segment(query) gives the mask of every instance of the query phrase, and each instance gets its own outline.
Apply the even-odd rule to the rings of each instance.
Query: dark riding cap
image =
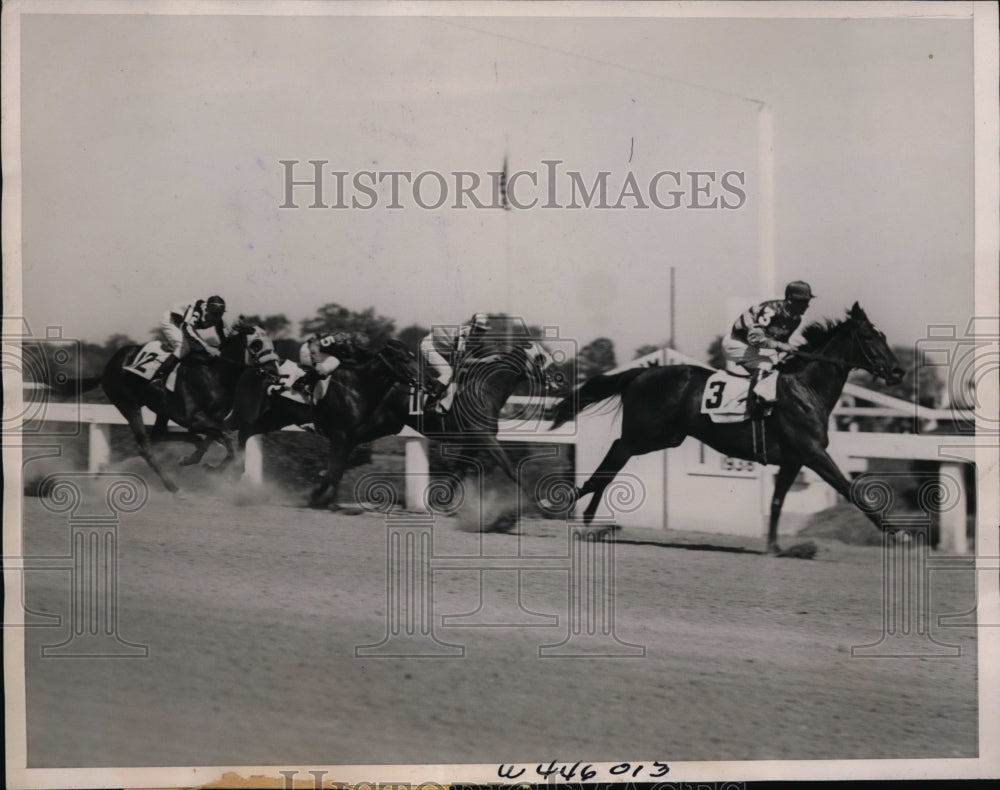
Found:
[[[810,285],[803,281],[793,281],[786,286],[785,295],[785,299],[789,301],[798,301],[807,303],[816,296],[811,291]]]
[[[221,315],[225,312],[226,306],[224,299],[221,296],[213,295],[206,300],[206,313],[217,315]]]

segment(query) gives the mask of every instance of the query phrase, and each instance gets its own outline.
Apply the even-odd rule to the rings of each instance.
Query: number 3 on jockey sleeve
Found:
[[[769,326],[776,312],[770,307],[766,307],[761,313],[757,320],[758,325],[765,327]]]

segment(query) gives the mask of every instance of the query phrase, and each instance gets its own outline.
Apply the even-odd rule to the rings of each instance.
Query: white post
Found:
[[[426,439],[422,437],[407,438],[405,445],[405,490],[406,510],[413,512],[428,512],[425,503],[425,494],[430,482],[429,464]]]
[[[263,482],[263,456],[261,440],[261,436],[256,435],[249,438],[246,443],[244,457],[244,476],[253,486],[260,486]]]
[[[940,530],[939,541],[939,550],[957,554],[968,554],[968,549],[966,533],[967,509],[967,497],[965,487],[963,466],[958,463],[941,463],[939,470],[942,489],[948,490],[946,479],[950,478],[956,485],[958,494],[956,500],[951,507],[941,510],[939,526]]]
[[[110,447],[109,426],[103,423],[91,422],[88,428],[88,473],[97,474],[110,463],[111,452]]]

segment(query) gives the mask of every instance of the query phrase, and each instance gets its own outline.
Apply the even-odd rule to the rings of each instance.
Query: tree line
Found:
[[[331,332],[347,332],[360,344],[377,350],[391,337],[401,341],[417,356],[420,341],[431,329],[417,323],[398,328],[395,319],[377,313],[372,306],[356,311],[338,303],[327,303],[318,308],[315,314],[298,322],[298,328],[284,313],[244,316],[245,320],[265,329],[273,340],[278,354],[284,358],[297,359],[300,343],[310,335]],[[851,381],[864,387],[933,408],[941,404],[945,388],[935,368],[919,364],[913,346],[893,346],[893,350],[908,375],[898,384],[890,386],[861,371],[852,373]],[[575,359],[566,360],[560,364],[569,381],[581,382],[619,366],[615,345],[609,337],[598,337],[579,347]],[[125,334],[115,332],[102,343],[84,342],[78,343],[79,369],[85,375],[93,375],[100,371],[114,352],[123,346],[142,343]],[[34,344],[29,341],[23,345],[24,377],[28,381],[44,378],[39,372],[51,367],[46,348],[53,348],[59,344]],[[526,329],[519,319],[499,314],[490,316],[494,332],[522,334]],[[704,358],[711,366],[722,369],[725,363],[719,334],[707,347]],[[897,418],[866,418],[861,421],[864,429],[901,430]],[[665,342],[658,344],[644,344],[633,350],[632,359],[640,358],[670,345]],[[545,344],[544,333],[540,326],[527,325],[527,334]],[[159,327],[149,330],[152,337],[159,337]],[[969,407],[959,400],[957,407]]]

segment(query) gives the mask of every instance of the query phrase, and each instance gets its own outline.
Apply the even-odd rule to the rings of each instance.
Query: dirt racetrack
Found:
[[[645,647],[642,657],[539,657],[539,646],[564,643],[569,632],[568,600],[573,581],[565,560],[520,571],[463,569],[455,557],[485,555],[567,556],[566,523],[538,520],[523,522],[515,534],[482,536],[457,530],[454,519],[440,517],[433,526],[433,633],[440,642],[464,646],[464,657],[423,658],[355,656],[355,646],[378,644],[387,634],[387,532],[385,516],[369,513],[351,516],[308,510],[278,501],[235,507],[229,494],[197,492],[183,502],[155,490],[139,513],[122,516],[119,530],[119,635],[148,647],[148,658],[40,658],[41,645],[61,643],[69,636],[70,579],[64,571],[25,572],[27,609],[62,615],[61,626],[26,629],[28,767],[274,765],[537,762],[545,760],[724,760],[971,757],[977,754],[976,640],[972,627],[942,627],[936,617],[974,609],[974,580],[970,572],[930,573],[931,637],[960,649],[959,657],[852,658],[851,647],[879,642],[884,629],[881,547],[855,547],[821,540],[814,561],[761,556],[761,543],[656,529],[619,531],[614,547],[614,631],[620,643]],[[24,555],[66,555],[69,549],[67,518],[26,497]],[[475,611],[486,601],[476,618],[494,625],[470,627],[455,617]]]

